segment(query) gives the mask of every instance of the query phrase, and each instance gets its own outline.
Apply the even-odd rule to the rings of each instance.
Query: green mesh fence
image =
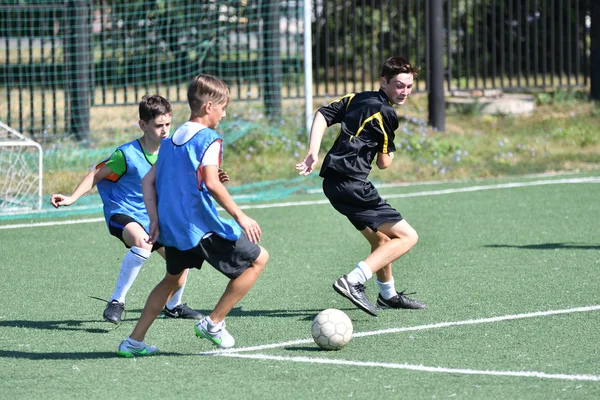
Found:
[[[289,137],[290,142],[297,140],[298,129],[282,130],[277,128],[287,116],[282,115],[282,99],[303,99],[303,1],[268,2],[253,0],[154,1],[146,0],[120,1],[114,0],[3,0],[0,5],[0,92],[4,96],[0,106],[0,121],[44,146],[45,187],[52,186],[52,181],[64,171],[80,173],[79,179],[94,165],[110,155],[119,144],[131,140],[137,120],[137,105],[142,96],[149,93],[160,93],[183,111],[174,116],[174,124],[180,124],[187,118],[186,91],[189,80],[198,73],[211,74],[223,79],[230,88],[233,102],[247,101],[250,111],[221,126],[232,131],[226,142],[231,143],[260,130],[266,137]],[[245,201],[277,199],[299,189],[298,182],[274,180],[255,185],[232,188],[238,198]],[[78,200],[77,207],[60,211],[67,214],[99,209],[99,196],[91,195]],[[46,209],[50,193],[44,190],[43,210],[30,214],[37,216],[53,212]],[[261,123],[251,121],[254,115],[266,116]],[[17,218],[16,214],[3,210],[4,218]],[[261,195],[252,194],[252,190],[259,190]],[[73,180],[73,189],[79,181]]]
[[[268,2],[253,0],[154,1],[146,0],[121,1],[113,0],[3,0],[0,5],[0,87],[4,96],[0,109],[0,119],[17,130],[40,142],[50,142],[56,139],[72,138],[81,141],[95,140],[96,128],[95,111],[102,106],[136,105],[145,93],[159,93],[173,102],[186,102],[186,85],[193,76],[201,72],[217,76],[228,83],[234,100],[258,100],[269,116],[280,117],[282,98],[299,98],[303,97],[302,64],[303,44],[302,20],[303,12],[302,1]]]
[[[109,157],[116,147],[90,148],[76,145],[72,144],[56,144],[45,149],[43,165],[47,176],[54,174],[60,175],[70,172],[76,175],[71,189],[67,190],[65,194],[70,193],[88,171],[101,161]],[[219,125],[220,129],[230,133],[225,136],[225,144],[227,151],[234,154],[236,145],[241,139],[248,140],[259,133],[261,141],[253,142],[255,146],[267,148],[274,147],[281,156],[298,158],[298,151],[305,151],[305,145],[300,142],[292,143],[285,131],[254,122],[224,121]],[[302,192],[320,187],[321,181],[316,173],[308,177],[298,177],[290,179],[277,179],[265,180],[244,184],[233,185],[229,184],[228,188],[234,199],[241,205],[284,199],[292,194]],[[102,211],[102,205],[100,197],[97,193],[90,193],[79,198],[75,204],[69,207],[61,207],[58,211],[50,205],[50,194],[44,194],[41,209],[33,211],[12,211],[0,210],[0,221],[7,221],[26,218],[39,219],[57,217],[84,216],[92,213],[96,214]],[[250,158],[252,154],[248,153],[245,158]]]

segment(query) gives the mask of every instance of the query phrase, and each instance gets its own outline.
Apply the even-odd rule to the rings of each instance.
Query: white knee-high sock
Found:
[[[177,306],[182,303],[182,296],[184,289],[188,277],[186,274],[186,278],[182,287],[176,292],[173,295],[169,300],[166,305],[166,307],[170,310],[171,310]]]
[[[143,264],[151,254],[151,252],[142,248],[133,246],[130,250],[124,257],[116,285],[111,299],[116,300],[122,303],[125,303],[125,298],[128,291],[131,287],[137,276]]]

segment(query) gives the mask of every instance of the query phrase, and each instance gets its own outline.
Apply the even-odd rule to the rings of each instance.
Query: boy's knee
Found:
[[[270,256],[267,250],[261,246],[261,251],[259,255],[252,265],[253,268],[257,268],[255,269],[260,273],[263,271],[268,261]]]
[[[411,243],[411,247],[412,247],[418,242],[419,238],[418,233],[414,230],[412,230],[407,237],[407,240]]]
[[[137,247],[151,252],[153,247],[152,245],[147,243],[144,238],[135,238],[133,242],[130,247]]]

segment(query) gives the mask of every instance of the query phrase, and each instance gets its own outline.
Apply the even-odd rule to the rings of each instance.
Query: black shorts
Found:
[[[243,233],[237,241],[231,241],[214,234],[201,240],[197,246],[191,249],[184,251],[179,250],[175,247],[165,246],[167,272],[172,275],[179,275],[184,269],[191,268],[195,268],[200,269],[205,260],[218,271],[229,278],[234,279],[243,273],[260,255],[261,249],[257,244],[251,242],[244,233]]]
[[[116,214],[110,217],[109,224],[109,231],[111,235],[116,237],[123,242],[123,244],[128,248],[132,247],[126,244],[123,239],[123,231],[126,225],[133,222],[139,224],[144,229],[142,225],[130,216],[123,214]],[[153,244],[152,251],[154,251],[164,246],[157,242]]]
[[[326,177],[323,181],[323,189],[324,193],[332,205],[337,211],[346,216],[356,229],[361,231],[368,227],[376,232],[380,225],[386,222],[398,222],[403,219],[402,215],[385,201],[381,197],[376,189],[371,182]]]

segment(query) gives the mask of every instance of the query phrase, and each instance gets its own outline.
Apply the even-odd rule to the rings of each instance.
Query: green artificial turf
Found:
[[[256,285],[227,318],[228,328],[237,340],[236,351],[229,356],[199,354],[215,350],[208,341],[194,337],[194,321],[159,318],[149,331],[145,342],[158,346],[162,354],[147,358],[123,359],[116,356],[117,345],[130,334],[152,287],[164,276],[164,261],[156,254],[146,263],[128,295],[124,322],[117,326],[102,321],[103,301],[111,295],[125,249],[117,239],[109,236],[103,222],[0,229],[0,294],[0,398],[89,399],[213,398],[226,399],[375,399],[379,398],[556,399],[595,399],[600,397],[599,327],[600,319],[600,230],[600,186],[599,182],[536,185],[531,182],[595,176],[590,174],[514,180],[531,186],[495,188],[514,181],[498,180],[381,188],[381,192],[420,234],[419,244],[393,265],[396,285],[429,305],[427,310],[384,310],[374,319],[331,290],[331,283],[368,254],[368,244],[318,193],[292,197],[301,205],[246,209],[248,214],[259,222],[271,260]],[[346,348],[335,352],[321,351],[310,340],[311,319],[324,308],[341,308],[353,321],[355,336]],[[209,266],[191,272],[182,300],[208,314],[222,293],[227,280]],[[367,282],[367,294],[374,301],[377,290],[374,280]],[[254,350],[241,351],[250,346],[265,346]],[[6,221],[0,227],[24,221]]]

